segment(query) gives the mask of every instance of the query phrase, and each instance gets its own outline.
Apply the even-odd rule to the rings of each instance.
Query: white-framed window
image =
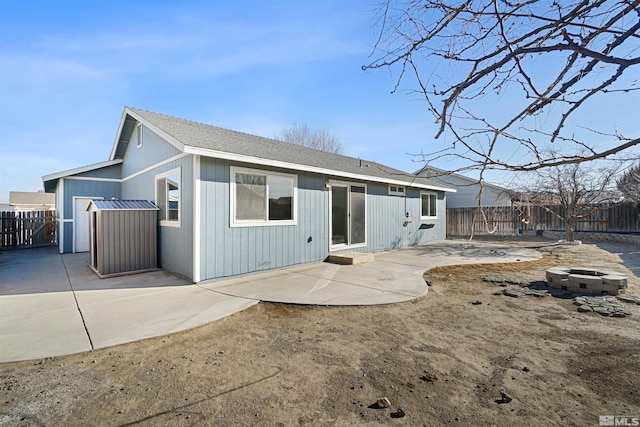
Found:
[[[143,129],[142,124],[139,123],[136,127],[136,136],[137,148],[141,148],[143,145]]]
[[[181,168],[177,168],[155,176],[156,186],[156,204],[160,209],[159,213],[161,226],[173,226],[180,227],[181,209]]]
[[[406,190],[404,186],[389,184],[388,190],[388,194],[390,195],[399,196],[404,196]]]
[[[231,227],[290,225],[297,225],[297,176],[295,175],[252,169],[235,167],[231,166],[230,171],[230,209]]]
[[[430,192],[420,192],[421,200],[421,210],[420,219],[437,218],[437,194]]]

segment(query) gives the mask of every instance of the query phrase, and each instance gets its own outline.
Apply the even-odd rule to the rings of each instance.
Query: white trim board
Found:
[[[194,181],[193,188],[193,255],[193,281],[196,283],[200,281],[201,273],[201,262],[200,258],[201,254],[201,222],[200,224],[201,218],[201,181],[200,177],[201,169],[200,156],[194,155],[193,157],[194,161],[193,172]]]
[[[347,172],[297,164],[281,161],[258,158],[246,155],[230,153],[190,146],[185,146],[185,153],[200,155],[206,157],[210,157],[240,162],[281,168],[296,171],[309,172],[333,176],[337,177],[399,185],[410,187],[420,188],[439,191],[456,192],[455,189],[431,185],[412,183],[405,181],[383,178],[367,175]]]
[[[185,151],[185,147],[183,143],[178,140],[174,137],[149,122],[127,107],[125,107],[116,136],[110,155],[110,159],[113,160],[115,156],[116,148],[117,148],[127,115],[128,115],[135,119],[137,122],[142,124],[149,129],[178,149],[183,152]]]
[[[76,253],[76,219],[75,215],[76,205],[76,201],[80,199],[88,199],[89,201],[94,200],[104,200],[104,197],[98,196],[72,196],[72,212],[73,216],[71,220],[72,224],[72,253]]]
[[[176,155],[155,164],[151,165],[120,180],[120,183],[136,177],[145,173],[152,171],[152,170],[182,158],[189,155],[188,153],[183,153]]]
[[[124,161],[121,159],[116,159],[94,164],[76,168],[52,174],[43,176],[43,182],[50,181],[57,179],[69,177],[69,176],[94,170],[122,163]]]

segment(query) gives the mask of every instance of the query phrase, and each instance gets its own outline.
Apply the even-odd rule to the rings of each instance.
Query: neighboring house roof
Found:
[[[130,107],[125,107],[119,128],[109,161],[121,159],[138,122],[143,124],[183,152],[205,156],[255,164],[305,171],[340,177],[360,179],[392,184],[407,185],[434,190],[455,192],[455,189],[422,177],[417,177],[411,174],[375,162],[322,151],[302,146],[186,120]]]
[[[149,201],[143,200],[92,200],[87,208],[88,211],[92,206],[97,210],[160,210],[156,205]]]
[[[11,191],[9,198],[9,204],[12,206],[55,206],[55,195],[53,194],[46,193],[42,190],[38,190],[37,192],[25,192]]]
[[[453,177],[468,182],[468,185],[475,185],[479,184],[478,179],[467,177],[463,175],[451,172],[431,166],[427,166],[416,171],[415,173],[421,175],[427,175],[432,180],[440,182],[446,185],[457,185],[452,182],[447,182],[447,177]],[[506,194],[511,194],[511,191],[498,185],[489,183],[483,180],[483,186],[504,192]]]

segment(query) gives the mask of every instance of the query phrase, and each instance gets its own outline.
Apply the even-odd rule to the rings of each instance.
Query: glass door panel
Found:
[[[365,243],[366,228],[365,203],[366,194],[365,191],[365,187],[352,185],[350,188],[350,215],[349,219],[350,223],[349,231],[350,237],[350,245]]]
[[[331,189],[332,213],[331,233],[332,245],[347,244],[348,204],[348,196],[347,187],[333,185]]]

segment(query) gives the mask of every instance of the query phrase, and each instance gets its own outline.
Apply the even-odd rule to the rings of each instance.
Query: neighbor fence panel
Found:
[[[9,211],[0,211],[0,248],[10,249],[54,245],[56,240],[55,211],[25,211],[21,212]]]
[[[452,236],[470,235],[472,223],[474,234],[496,234],[500,235],[519,234],[532,234],[539,230],[565,230],[565,226],[561,219],[564,215],[564,209],[558,206],[548,209],[542,206],[530,205],[519,205],[515,207],[482,208],[486,216],[486,221],[476,208],[447,208],[447,235]],[[623,203],[597,209],[589,217],[577,220],[575,231],[636,233],[640,232],[640,204],[634,203]]]

